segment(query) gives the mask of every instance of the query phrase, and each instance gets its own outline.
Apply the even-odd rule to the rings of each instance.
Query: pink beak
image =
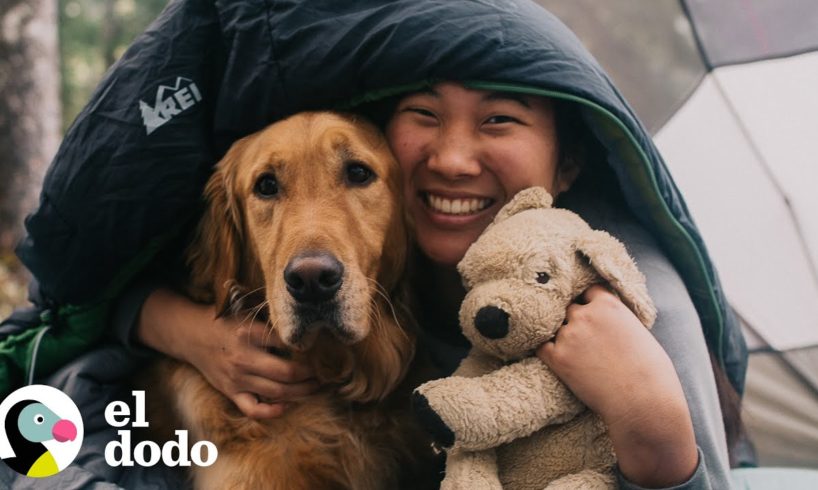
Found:
[[[57,441],[60,442],[72,441],[76,438],[77,432],[76,426],[71,421],[63,419],[57,422],[52,429],[52,434]]]

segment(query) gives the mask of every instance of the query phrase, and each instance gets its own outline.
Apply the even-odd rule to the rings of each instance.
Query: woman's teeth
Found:
[[[444,198],[428,194],[426,194],[426,202],[435,211],[446,214],[461,215],[473,214],[483,210],[490,206],[493,200],[482,198],[458,199],[452,199]]]

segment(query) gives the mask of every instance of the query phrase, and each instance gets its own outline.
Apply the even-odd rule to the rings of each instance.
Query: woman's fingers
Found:
[[[563,326],[571,322],[575,318],[585,305],[577,303],[571,303],[566,309],[566,313],[564,323],[563,321]]]
[[[272,402],[286,402],[293,401],[315,392],[320,387],[317,383],[313,381],[289,384],[271,380],[266,378],[252,375],[248,375],[243,379],[241,384],[247,391],[256,395],[264,400]]]
[[[587,319],[589,305],[596,300],[600,300],[619,299],[604,286],[600,284],[594,284],[588,288],[566,308],[566,314],[564,324],[565,325],[577,320],[582,321]]]
[[[537,349],[536,352],[537,357],[550,367],[552,362],[552,358],[554,354],[556,347],[554,339],[550,341],[546,342]]]
[[[233,401],[242,413],[253,418],[270,418],[280,416],[290,402],[315,392],[319,387],[309,366],[277,355],[270,350],[286,351],[286,347],[274,330],[262,322],[239,322],[234,319],[222,317],[217,319],[218,328],[213,333],[220,332],[221,342],[214,338],[218,346],[211,357],[202,358],[196,366],[215,387]]]
[[[304,364],[281,357],[274,351],[287,352],[286,347],[275,331],[269,328],[266,324],[259,322],[247,322],[232,326],[232,339],[223,350],[238,373],[255,375],[284,383],[298,383],[310,379],[313,375],[309,367]]]
[[[291,360],[282,358],[269,352],[255,349],[246,356],[244,366],[246,372],[253,375],[288,384],[304,382],[312,379],[313,374],[310,368],[305,364]]]
[[[605,285],[601,284],[594,284],[589,287],[585,290],[581,296],[585,304],[589,303],[595,299],[608,296],[615,296]]]
[[[256,395],[246,392],[242,392],[233,396],[232,400],[243,414],[251,418],[260,419],[274,418],[282,415],[286,407],[284,403],[269,403],[261,402]]]

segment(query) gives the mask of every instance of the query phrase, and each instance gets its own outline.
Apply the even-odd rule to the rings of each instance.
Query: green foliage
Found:
[[[116,61],[130,44],[149,24],[167,4],[169,0],[59,0],[59,30],[62,80],[61,95],[63,107],[63,130],[66,130],[90,97],[92,92],[109,66]]]

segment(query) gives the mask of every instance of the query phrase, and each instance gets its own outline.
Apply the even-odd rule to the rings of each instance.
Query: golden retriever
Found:
[[[171,400],[177,422],[191,431],[190,440],[211,440],[220,451],[216,464],[192,471],[196,488],[309,489],[343,488],[360,489],[396,488],[401,472],[412,471],[425,444],[409,413],[407,372],[414,357],[415,337],[400,294],[408,241],[401,199],[399,169],[378,129],[354,116],[325,112],[297,114],[236,142],[216,168],[205,189],[207,206],[188,254],[190,277],[188,292],[197,301],[212,303],[224,314],[251,317],[257,313],[290,349],[292,357],[309,362],[324,389],[291,405],[281,417],[264,421],[245,418],[229,400],[211,387],[196,370],[186,364],[164,359],[154,379],[162,385],[151,388]]]

